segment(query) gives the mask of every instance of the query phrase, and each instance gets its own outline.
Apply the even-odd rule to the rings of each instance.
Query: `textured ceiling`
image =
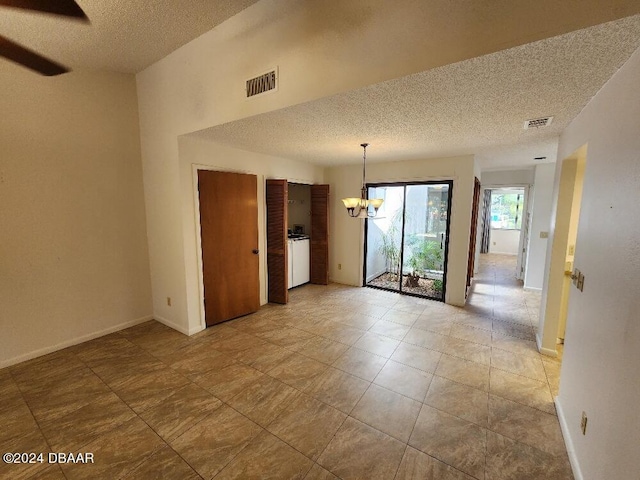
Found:
[[[494,168],[533,165],[533,157],[544,156],[555,162],[558,135],[603,85],[640,45],[640,14],[627,18],[378,84],[330,97],[221,125],[196,133],[201,137],[238,148],[325,165],[360,162],[361,158],[360,142],[369,142],[368,161],[384,161],[475,154],[483,168]],[[523,130],[524,120],[548,115],[554,116],[551,126],[537,130]]]
[[[54,16],[7,8],[0,10],[0,32],[6,37],[74,69],[80,68],[134,73],[138,72],[251,5],[258,0],[76,0],[90,19],[90,24]]]

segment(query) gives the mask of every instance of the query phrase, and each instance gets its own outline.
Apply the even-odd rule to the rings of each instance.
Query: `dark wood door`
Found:
[[[310,255],[311,259],[310,272],[310,283],[326,285],[329,283],[329,254],[328,250],[329,232],[329,185],[311,185],[311,218]]]
[[[288,214],[288,180],[267,179],[266,184],[266,207],[267,219],[266,226],[267,248],[268,288],[268,302],[284,304],[288,303],[288,261],[287,236]]]
[[[206,324],[209,326],[257,311],[260,305],[259,287],[258,217],[257,194],[257,177],[254,175],[203,170],[199,170],[198,174],[204,290]]]
[[[481,185],[479,179],[475,177],[474,184],[474,188],[472,212],[471,225],[470,232],[469,253],[467,275],[467,287],[471,286],[471,280],[474,274],[474,269],[476,245],[478,217],[480,197]]]

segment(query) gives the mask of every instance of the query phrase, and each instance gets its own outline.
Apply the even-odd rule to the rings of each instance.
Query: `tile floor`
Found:
[[[0,464],[0,478],[75,479],[213,479],[487,479],[572,479],[571,473],[552,399],[557,390],[559,361],[538,355],[533,341],[540,295],[524,291],[513,278],[514,263],[511,257],[484,256],[468,306],[464,310],[440,303],[364,288],[307,286],[292,290],[289,306],[264,306],[258,313],[217,326],[190,338],[152,321],[0,371],[0,452],[93,452],[96,464]]]

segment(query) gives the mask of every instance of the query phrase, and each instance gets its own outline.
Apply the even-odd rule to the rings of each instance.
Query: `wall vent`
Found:
[[[246,80],[246,96],[247,98],[277,90],[278,84],[277,67],[267,72],[253,78]]]
[[[552,115],[549,117],[545,117],[534,119],[526,120],[523,127],[525,130],[533,128],[540,128],[549,126],[553,119]]]

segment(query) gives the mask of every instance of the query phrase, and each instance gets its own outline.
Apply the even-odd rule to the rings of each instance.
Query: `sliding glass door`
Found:
[[[385,200],[376,218],[367,220],[365,230],[365,262],[364,283],[368,286],[444,301],[446,278],[446,266],[452,182],[435,182],[368,185],[368,198],[381,198]]]

